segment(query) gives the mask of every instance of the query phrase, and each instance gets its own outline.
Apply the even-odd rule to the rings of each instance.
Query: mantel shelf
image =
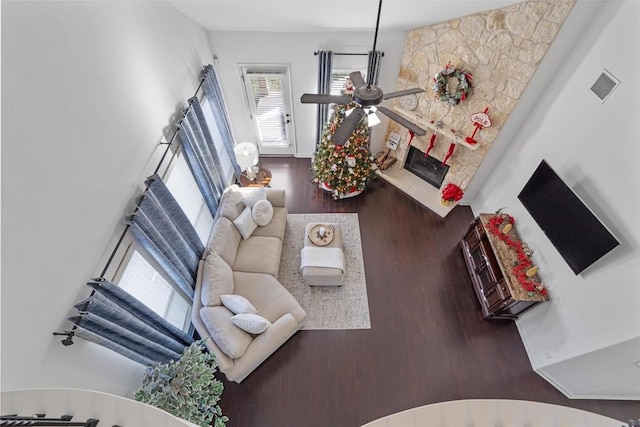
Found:
[[[435,122],[432,123],[423,119],[418,115],[411,111],[405,110],[394,105],[395,110],[400,113],[408,119],[414,121],[416,125],[441,135],[457,144],[475,152],[481,144],[479,142],[475,144],[470,144],[463,138],[454,133],[445,125],[441,128],[436,127]]]

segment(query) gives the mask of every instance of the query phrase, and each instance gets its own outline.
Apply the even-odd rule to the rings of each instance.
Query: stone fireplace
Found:
[[[433,157],[426,154],[415,147],[411,146],[404,164],[404,168],[421,178],[439,190],[450,167]]]
[[[442,217],[446,216],[455,205],[444,207],[441,202],[440,188],[452,182],[465,191],[522,95],[528,84],[577,0],[540,0],[525,1],[502,8],[466,16],[430,26],[409,30],[395,91],[418,87],[426,90],[418,96],[418,107],[412,110],[404,110],[398,97],[388,101],[386,106],[427,131],[425,136],[411,136],[406,128],[393,121],[389,122],[387,133],[398,133],[401,141],[393,152],[398,161],[391,168],[377,172],[381,177]],[[473,93],[464,102],[454,105],[438,100],[433,89],[434,76],[448,64],[472,74]],[[474,134],[474,124],[470,119],[471,115],[486,110],[491,120],[491,125]],[[435,169],[447,156],[447,171]],[[429,152],[431,159],[423,157],[432,140],[434,145]],[[470,144],[466,139],[473,134],[476,144]],[[425,178],[425,174],[436,178]]]

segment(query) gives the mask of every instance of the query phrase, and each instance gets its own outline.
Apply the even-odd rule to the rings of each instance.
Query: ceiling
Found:
[[[258,31],[291,32],[353,31],[367,31],[375,28],[378,6],[378,1],[374,0],[169,0],[176,8],[206,29],[216,31]],[[405,30],[417,28],[479,12],[504,7],[521,1],[514,0],[385,0],[382,5],[380,28],[390,30]]]

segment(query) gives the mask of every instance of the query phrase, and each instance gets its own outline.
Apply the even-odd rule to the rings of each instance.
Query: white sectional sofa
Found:
[[[277,280],[287,215],[285,191],[271,188],[256,189],[231,186],[224,194],[217,212],[211,237],[199,266],[192,313],[192,322],[202,338],[212,337],[205,341],[209,351],[215,354],[220,371],[231,381],[241,382],[302,326],[306,313],[294,298]],[[240,295],[251,303],[259,316],[271,324],[264,332],[257,334],[247,332],[234,324],[234,313],[222,304],[220,295]],[[242,225],[246,223],[246,204],[248,199],[259,199],[265,196],[272,206],[273,216],[266,225],[257,227],[251,232]],[[269,204],[261,202],[262,207]],[[244,238],[240,229],[245,233]]]

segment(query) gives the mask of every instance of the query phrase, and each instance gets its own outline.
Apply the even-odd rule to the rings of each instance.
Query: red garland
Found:
[[[547,289],[541,286],[541,284],[530,279],[526,276],[526,271],[533,267],[533,264],[524,251],[522,242],[518,240],[514,240],[500,230],[500,226],[505,222],[513,225],[516,221],[513,217],[507,214],[500,214],[490,218],[487,228],[501,240],[516,252],[518,260],[518,264],[513,267],[513,272],[521,285],[527,292],[532,293],[536,292],[543,296],[547,296]]]

